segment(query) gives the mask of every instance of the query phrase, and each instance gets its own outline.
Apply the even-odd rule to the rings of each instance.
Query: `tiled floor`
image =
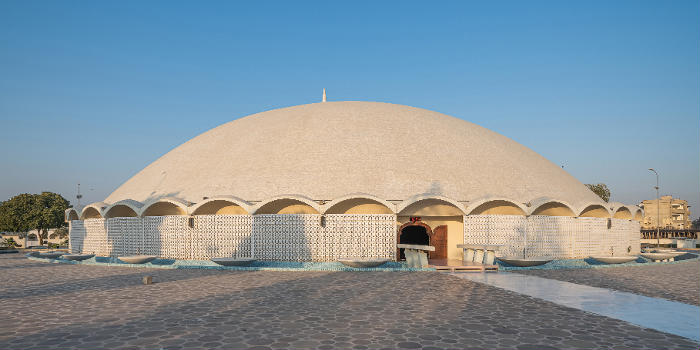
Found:
[[[633,267],[621,267],[597,269],[567,270],[546,270],[512,271],[519,273],[574,283],[628,292],[658,298],[662,298],[694,305],[700,305],[700,261],[689,261],[672,264],[666,264],[653,266]]]
[[[545,349],[698,349],[698,344],[687,339],[555,304],[490,286],[435,272],[244,272],[189,270],[156,270],[43,263],[29,260],[18,254],[0,256],[0,348],[5,349],[205,349],[277,349],[290,348],[329,349]],[[154,276],[155,284],[143,286],[141,279],[146,273]]]

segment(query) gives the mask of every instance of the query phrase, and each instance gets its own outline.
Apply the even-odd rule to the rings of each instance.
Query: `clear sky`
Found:
[[[468,120],[505,135],[537,151],[585,183],[606,183],[612,190],[614,200],[632,204],[654,197],[654,175],[646,169],[654,166],[661,175],[661,192],[690,200],[696,218],[700,212],[700,1],[460,1],[452,2],[364,1],[247,1],[2,1],[0,10],[0,201],[22,192],[54,191],[75,202],[76,183],[81,182],[85,202],[100,201],[135,173],[171,149],[206,130],[242,116],[279,107],[318,102],[325,86],[329,100],[360,100],[389,102],[427,108]]]

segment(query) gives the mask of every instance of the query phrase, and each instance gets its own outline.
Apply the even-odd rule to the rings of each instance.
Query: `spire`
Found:
[[[323,89],[322,102],[326,102],[326,90],[324,87]]]

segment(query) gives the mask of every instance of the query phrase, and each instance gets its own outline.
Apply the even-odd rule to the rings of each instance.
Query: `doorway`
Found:
[[[409,225],[401,229],[398,242],[400,244],[430,245],[430,236],[428,232],[429,228],[422,225]],[[405,260],[404,249],[399,249],[399,260]]]
[[[397,233],[397,244],[431,245],[435,247],[435,251],[429,253],[429,259],[447,259],[447,225],[442,225],[437,227],[433,230],[430,226],[422,222],[410,223],[402,224]],[[404,249],[397,249],[397,261],[405,260]]]

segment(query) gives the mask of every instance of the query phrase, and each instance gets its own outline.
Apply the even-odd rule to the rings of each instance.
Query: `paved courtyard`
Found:
[[[700,261],[689,261],[675,264],[639,267],[623,267],[596,269],[566,270],[545,270],[513,271],[519,273],[574,283],[628,292],[658,298],[662,298],[694,305],[700,305]]]
[[[88,348],[131,349],[200,349],[204,348],[279,349],[283,348],[338,349],[478,349],[489,348],[526,350],[567,349],[698,349],[698,344],[684,338],[644,328],[435,272],[357,272],[245,272],[190,270],[156,270],[42,263],[28,260],[18,254],[0,256],[0,298],[2,302],[0,322],[0,349],[84,349]],[[147,274],[155,276],[155,285],[141,285],[141,277]]]

